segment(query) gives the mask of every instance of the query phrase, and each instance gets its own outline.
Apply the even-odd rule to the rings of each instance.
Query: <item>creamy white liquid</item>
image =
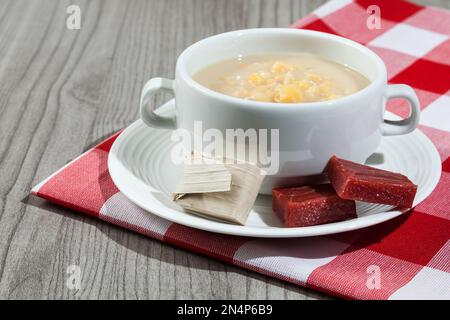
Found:
[[[305,53],[293,54],[281,54],[256,55],[221,61],[206,67],[195,74],[193,79],[204,86],[221,93],[240,98],[258,101],[292,103],[324,101],[334,99],[352,94],[369,85],[369,80],[359,73],[341,64],[323,58],[319,56]]]

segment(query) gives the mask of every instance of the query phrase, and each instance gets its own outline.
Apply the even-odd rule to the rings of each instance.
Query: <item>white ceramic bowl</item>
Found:
[[[148,81],[143,90],[141,101],[141,119],[151,127],[175,129],[179,127],[193,133],[195,121],[201,121],[203,130],[214,128],[225,134],[226,129],[279,129],[278,153],[272,156],[278,160],[276,172],[272,172],[266,179],[261,193],[270,193],[272,186],[290,184],[293,179],[298,182],[297,177],[310,176],[320,174],[333,154],[349,160],[362,163],[376,150],[380,143],[382,135],[392,135],[407,134],[416,128],[419,118],[420,108],[418,99],[411,87],[404,85],[387,85],[387,75],[384,63],[374,52],[356,42],[330,34],[306,30],[271,28],[266,29],[252,29],[229,32],[206,38],[188,47],[177,59],[175,80],[155,78]],[[305,52],[318,55],[345,65],[359,72],[370,80],[370,85],[352,95],[329,101],[306,103],[271,103],[246,100],[225,95],[211,90],[201,85],[192,79],[192,75],[201,69],[216,62],[241,56],[276,52],[289,53]],[[172,90],[175,96],[176,116],[169,118],[157,115],[149,104],[150,96],[161,89]],[[411,111],[409,118],[399,121],[383,120],[387,98],[405,98],[409,103]]]

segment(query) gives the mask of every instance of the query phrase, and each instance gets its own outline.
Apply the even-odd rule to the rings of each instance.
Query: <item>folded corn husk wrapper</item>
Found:
[[[183,173],[179,183],[173,194],[173,198],[175,202],[186,210],[212,218],[238,224],[244,225],[253,206],[264,178],[265,172],[256,165],[248,162],[222,159],[211,159],[206,156],[197,154],[192,154],[190,158],[185,162]]]
[[[232,175],[226,168],[222,161],[207,158],[203,159],[196,155],[192,155],[193,158],[187,160],[184,165],[183,173],[174,193],[174,201],[186,194],[197,193],[228,191],[231,189]]]

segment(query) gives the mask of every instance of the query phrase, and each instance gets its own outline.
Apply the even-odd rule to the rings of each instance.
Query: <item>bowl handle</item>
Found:
[[[176,129],[176,116],[168,117],[157,115],[152,107],[149,103],[150,97],[158,91],[160,90],[164,91],[168,91],[173,93],[174,89],[173,84],[173,80],[164,78],[152,78],[145,84],[142,90],[140,104],[140,115],[145,124],[151,127],[157,128],[172,129]]]
[[[409,133],[413,131],[417,126],[419,122],[420,114],[420,103],[418,98],[415,92],[410,86],[402,84],[396,84],[392,85],[389,85],[386,92],[386,99],[388,100],[394,98],[402,98],[408,101],[410,110],[408,118],[400,120],[388,120],[384,119],[384,123],[382,125],[382,134],[385,136],[400,135]]]

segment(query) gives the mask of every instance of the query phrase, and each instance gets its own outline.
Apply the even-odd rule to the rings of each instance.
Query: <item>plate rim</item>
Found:
[[[265,228],[252,226],[243,226],[224,223],[208,219],[187,213],[188,217],[184,215],[177,215],[179,211],[162,205],[155,202],[153,206],[150,206],[145,202],[135,197],[130,189],[126,185],[133,184],[141,184],[148,185],[126,169],[126,167],[116,158],[117,150],[130,133],[144,124],[141,119],[138,119],[123,130],[116,139],[112,145],[108,157],[108,169],[112,180],[121,193],[122,193],[132,202],[146,211],[169,221],[197,229],[211,232],[231,235],[252,237],[259,238],[285,238],[319,236],[339,233],[361,229],[381,223],[392,219],[410,210],[406,209],[389,211],[371,218],[363,217],[337,222],[313,226],[288,228],[270,227]],[[432,170],[436,172],[430,182],[430,186],[422,197],[415,201],[415,207],[424,200],[432,193],[439,181],[442,173],[440,156],[435,146],[429,138],[417,127],[416,132],[433,150],[432,161],[437,163],[432,164]],[[159,108],[161,111],[173,105],[173,98]],[[128,173],[128,177],[125,178],[121,172],[120,167]],[[163,212],[168,210],[175,212],[174,217]],[[385,111],[389,116],[400,118],[394,114],[387,111]],[[351,222],[360,219],[356,224]],[[128,183],[122,179],[129,179]]]

